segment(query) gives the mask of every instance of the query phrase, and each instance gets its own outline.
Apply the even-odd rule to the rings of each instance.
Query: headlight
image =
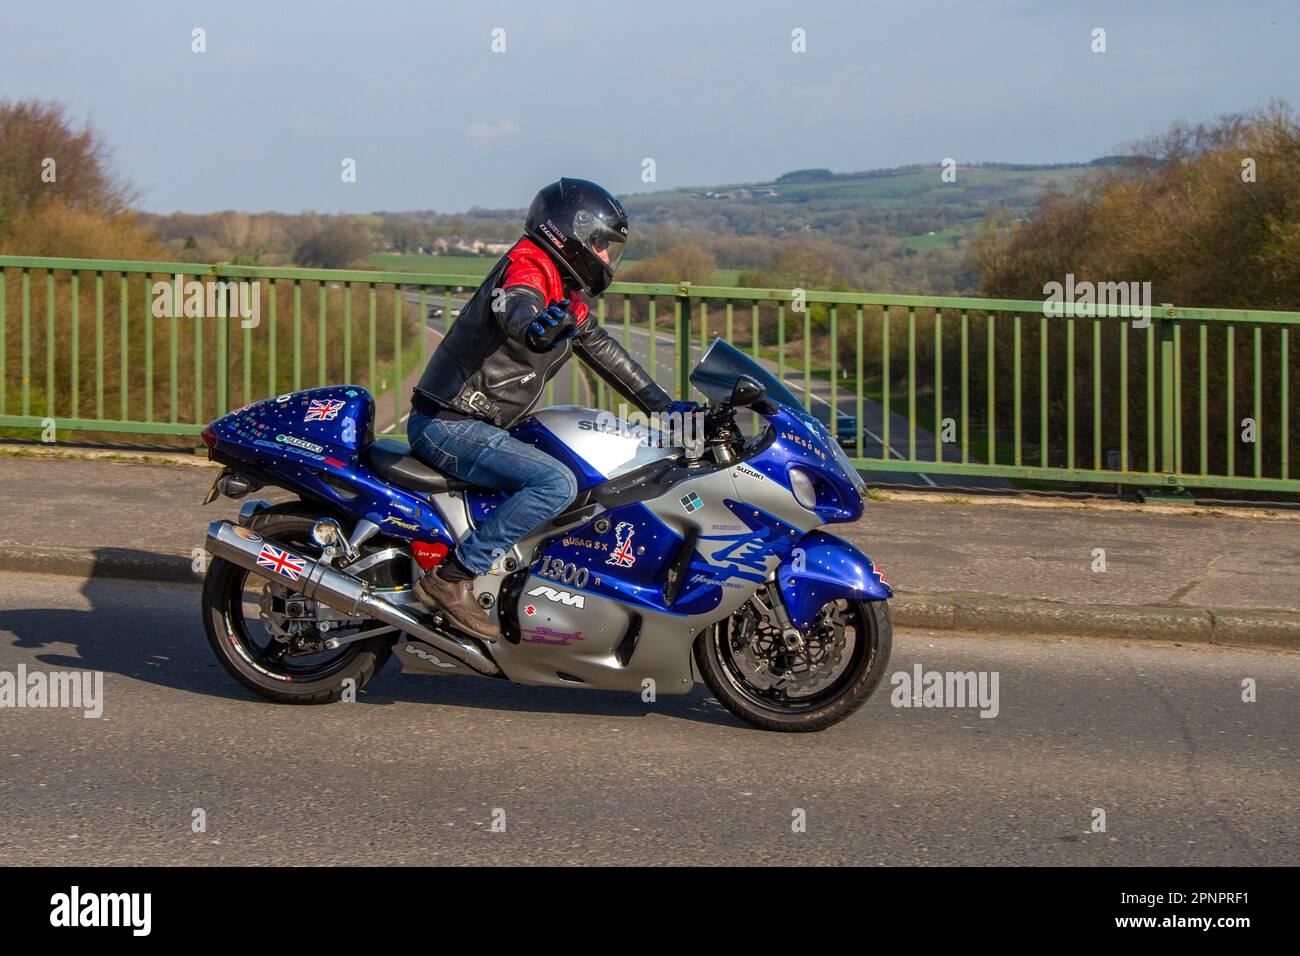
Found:
[[[798,468],[792,468],[789,473],[792,491],[797,502],[803,507],[810,510],[814,510],[817,500],[816,491],[811,477],[804,471]]]

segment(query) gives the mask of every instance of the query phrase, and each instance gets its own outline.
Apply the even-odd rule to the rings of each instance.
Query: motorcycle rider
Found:
[[[432,467],[474,485],[510,493],[444,560],[415,583],[416,594],[424,604],[443,610],[457,626],[482,639],[496,641],[500,632],[473,596],[472,582],[533,529],[555,517],[572,503],[578,490],[572,470],[555,458],[509,435],[506,429],[528,416],[540,400],[545,387],[574,351],[617,392],[645,413],[690,413],[696,404],[676,401],[597,323],[582,296],[598,297],[608,286],[621,260],[628,233],[628,217],[617,200],[597,183],[564,177],[539,191],[526,214],[523,237],[506,253],[468,301],[431,358],[413,393],[408,433],[413,455]]]

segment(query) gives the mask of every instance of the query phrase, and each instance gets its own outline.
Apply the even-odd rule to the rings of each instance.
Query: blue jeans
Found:
[[[413,410],[408,420],[408,435],[413,455],[425,464],[477,486],[507,492],[511,495],[457,545],[456,558],[474,575],[480,575],[532,530],[557,516],[575,500],[578,485],[571,470],[554,458],[489,423],[473,419],[461,420],[434,419]]]

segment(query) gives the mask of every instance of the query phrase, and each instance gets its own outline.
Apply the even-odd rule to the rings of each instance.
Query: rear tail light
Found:
[[[217,442],[217,437],[211,425],[207,425],[201,432],[201,437],[205,445],[209,448],[213,448]]]

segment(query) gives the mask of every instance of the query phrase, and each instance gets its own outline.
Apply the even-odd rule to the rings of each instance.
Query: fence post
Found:
[[[1172,304],[1162,302],[1158,327],[1159,353],[1160,422],[1161,444],[1160,470],[1167,475],[1175,472],[1174,462],[1174,368],[1173,329],[1176,311]]]
[[[222,417],[231,410],[228,395],[229,365],[229,346],[227,320],[225,316],[219,315],[211,318],[215,325],[216,367],[216,418]],[[215,281],[222,282],[224,274],[220,264],[211,266],[208,271],[210,278]]]
[[[677,371],[679,400],[688,400],[690,393],[689,376],[692,370],[691,337],[691,315],[690,282],[680,282],[677,289],[676,302],[676,316],[677,320],[675,333],[677,341],[678,363]],[[652,327],[651,334],[655,333]]]
[[[1160,447],[1159,470],[1165,476],[1162,488],[1154,493],[1138,492],[1142,500],[1159,500],[1171,502],[1191,502],[1195,499],[1181,484],[1177,469],[1175,415],[1181,415],[1181,409],[1176,407],[1175,379],[1177,358],[1174,347],[1175,340],[1174,331],[1178,320],[1176,307],[1170,303],[1161,303],[1159,311],[1156,331],[1159,344],[1159,389],[1160,413],[1159,417]]]

